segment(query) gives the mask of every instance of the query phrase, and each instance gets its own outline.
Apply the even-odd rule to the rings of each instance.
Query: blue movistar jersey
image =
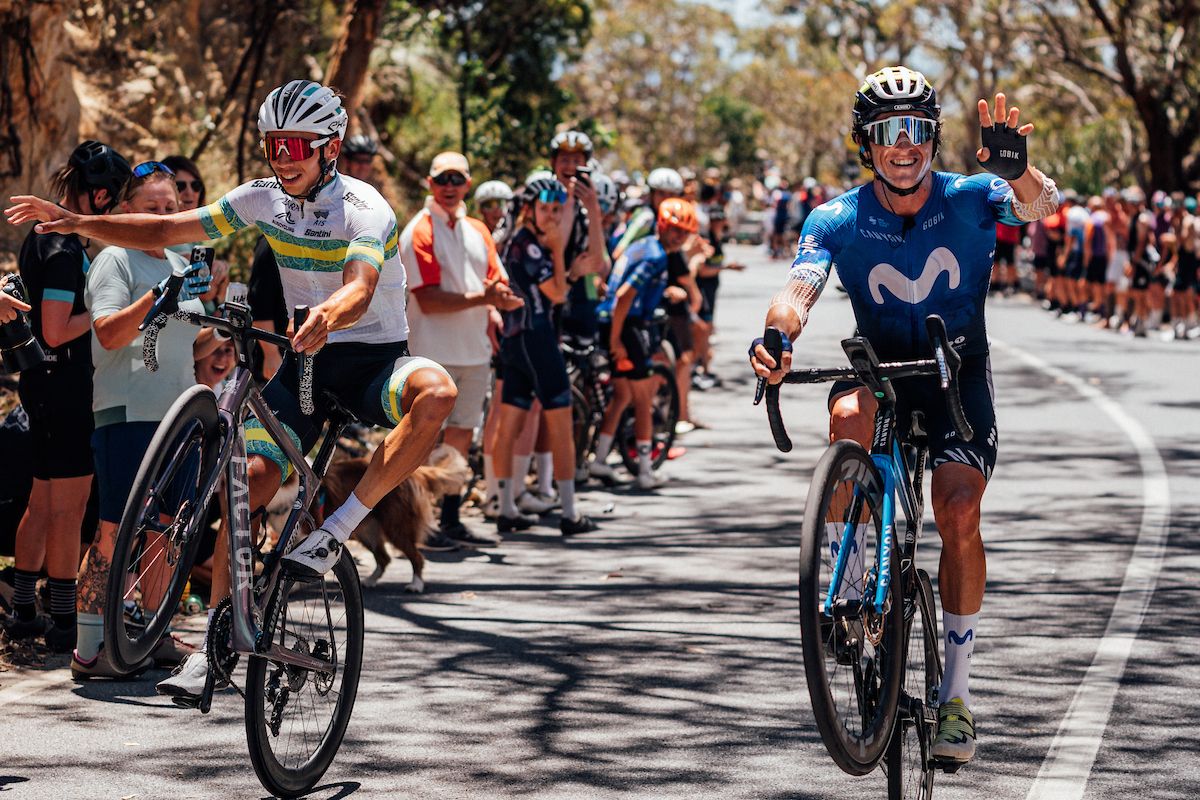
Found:
[[[626,284],[632,285],[636,291],[627,319],[651,320],[668,285],[667,255],[656,236],[647,236],[635,241],[615,262],[609,276],[607,295],[597,308],[597,316],[602,321],[610,321],[619,289]]]
[[[929,356],[924,318],[933,312],[944,318],[951,343],[964,355],[987,354],[984,308],[994,256],[996,222],[1021,225],[1012,208],[1013,193],[1007,181],[987,173],[967,176],[935,171],[931,194],[915,218],[901,218],[880,204],[868,183],[815,208],[806,219],[789,277],[822,289],[832,265],[850,296],[860,335],[865,336],[881,358],[889,360]]]

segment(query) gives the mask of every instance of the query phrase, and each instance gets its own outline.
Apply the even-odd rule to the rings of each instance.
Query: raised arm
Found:
[[[141,213],[131,214],[91,215],[75,214],[50,201],[33,196],[15,196],[10,198],[14,205],[4,211],[10,225],[19,225],[32,221],[39,221],[34,230],[39,233],[77,234],[85,238],[96,238],[110,244],[141,250],[152,250],[175,244],[182,244],[210,238],[200,220],[201,208],[168,215]]]

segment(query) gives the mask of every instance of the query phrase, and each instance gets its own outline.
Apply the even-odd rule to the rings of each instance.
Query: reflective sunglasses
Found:
[[[871,142],[883,146],[892,146],[896,144],[901,133],[905,134],[913,145],[920,145],[932,140],[935,136],[937,124],[934,120],[925,117],[907,116],[897,116],[866,124],[864,128]]]
[[[564,190],[544,189],[538,193],[537,200],[542,203],[561,204],[566,202],[568,195]]]
[[[133,170],[133,174],[135,178],[143,178],[148,176],[157,171],[173,176],[175,172],[163,163],[156,161],[148,161],[138,164]]]
[[[459,172],[451,171],[446,171],[431,179],[433,183],[439,186],[444,186],[449,185],[456,186],[461,186],[467,183],[468,178]]]
[[[190,188],[191,191],[195,193],[200,193],[203,189],[203,184],[201,180],[197,179],[190,181],[191,182],[177,179],[176,182],[177,191],[182,192]]]
[[[308,140],[298,136],[281,136],[267,135],[262,141],[262,148],[265,156],[272,161],[279,160],[285,152],[292,161],[303,161],[312,157],[317,149],[330,141],[331,137],[325,137],[313,140]]]

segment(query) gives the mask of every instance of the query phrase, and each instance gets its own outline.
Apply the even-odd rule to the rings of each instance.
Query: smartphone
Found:
[[[580,166],[576,168],[575,177],[579,182],[589,185],[591,185],[591,175],[592,171],[590,167],[586,166]]]
[[[199,263],[207,265],[200,273],[203,277],[211,276],[215,255],[215,251],[212,247],[200,246],[193,246],[189,263],[189,266]]]

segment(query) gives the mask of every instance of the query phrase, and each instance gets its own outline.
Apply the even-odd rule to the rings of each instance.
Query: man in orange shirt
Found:
[[[490,384],[492,348],[488,326],[499,325],[498,310],[513,310],[524,304],[509,288],[492,236],[483,222],[467,216],[464,200],[471,187],[468,161],[461,153],[443,152],[433,159],[427,182],[431,192],[423,209],[410,221],[400,236],[401,257],[406,269],[411,298],[407,310],[410,326],[409,344],[412,353],[431,358],[446,367],[459,389],[456,405],[447,422],[443,440],[466,456],[476,428],[482,423],[482,408]],[[496,540],[469,532],[459,518],[460,495],[448,495],[443,500],[440,532],[428,540],[427,549],[453,549],[457,545],[478,546],[494,545]]]

